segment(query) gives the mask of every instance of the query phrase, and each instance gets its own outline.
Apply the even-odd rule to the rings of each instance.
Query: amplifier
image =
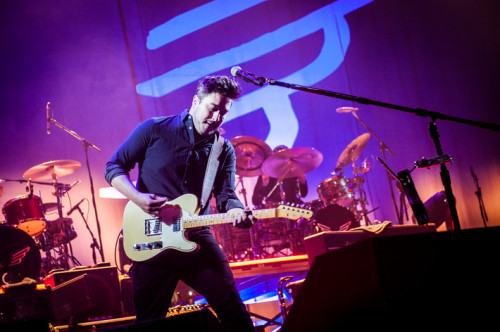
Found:
[[[94,303],[93,308],[80,313],[73,317],[73,321],[80,322],[98,319],[123,317],[122,303],[120,287],[117,268],[110,266],[105,267],[83,268],[79,268],[66,271],[59,271],[49,274],[44,280],[44,284],[53,288],[62,284],[71,285],[71,281],[76,279],[85,275],[85,282],[88,286],[89,294],[84,296],[90,296],[91,303]],[[74,297],[74,290],[69,286],[63,286],[57,289],[59,294],[58,299],[52,305],[57,307],[58,304],[62,306],[66,305],[64,298],[70,298]]]

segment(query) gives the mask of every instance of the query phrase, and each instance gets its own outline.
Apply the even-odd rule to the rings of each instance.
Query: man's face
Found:
[[[221,126],[232,104],[232,100],[218,93],[212,93],[207,95],[200,100],[196,95],[194,96],[191,108],[189,112],[193,118],[193,123],[196,130],[201,136],[208,136]]]

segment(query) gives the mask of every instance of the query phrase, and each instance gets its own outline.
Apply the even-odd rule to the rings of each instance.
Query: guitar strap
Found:
[[[213,185],[219,164],[219,157],[223,148],[224,142],[224,138],[220,135],[215,135],[215,139],[210,153],[207,166],[203,184],[201,201],[200,202],[203,209],[208,202],[208,200],[210,195],[213,188]]]

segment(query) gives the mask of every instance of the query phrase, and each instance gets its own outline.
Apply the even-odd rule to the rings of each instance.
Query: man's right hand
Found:
[[[154,194],[142,193],[137,194],[133,201],[137,205],[144,211],[149,214],[156,217],[160,214],[161,208],[168,199]]]
[[[114,187],[121,193],[133,202],[143,210],[143,211],[156,217],[158,216],[162,206],[168,199],[154,194],[146,193],[139,192],[135,187],[131,181],[128,175],[119,175],[112,179],[111,184]]]

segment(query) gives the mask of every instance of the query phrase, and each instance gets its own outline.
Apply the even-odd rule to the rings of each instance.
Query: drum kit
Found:
[[[5,221],[0,221],[0,244],[2,249],[0,253],[0,284],[18,282],[25,277],[35,279],[55,269],[69,269],[70,261],[76,265],[80,265],[71,253],[70,241],[76,238],[77,234],[74,229],[72,219],[63,217],[61,200],[71,188],[80,182],[80,179],[70,184],[59,183],[59,178],[72,174],[82,166],[79,162],[71,160],[57,160],[43,163],[30,168],[23,175],[23,179],[14,180],[2,179],[2,182],[12,182],[27,183],[25,193],[9,200],[3,205],[2,210]],[[53,194],[56,198],[57,202],[44,203],[40,196],[34,195],[33,184],[53,186],[54,190]],[[49,221],[47,216],[52,213],[57,210],[58,218]],[[53,182],[41,182],[49,179]],[[41,252],[45,253],[43,258]]]
[[[249,229],[241,229],[224,226],[218,226],[214,230],[215,237],[230,260],[238,260],[284,256],[305,253],[305,249],[303,241],[305,237],[321,231],[341,231],[360,226],[363,219],[367,223],[366,197],[363,187],[365,174],[369,171],[370,166],[366,160],[358,166],[356,162],[370,138],[370,134],[365,133],[353,140],[344,150],[338,158],[333,176],[321,182],[317,187],[318,199],[302,204],[313,211],[313,216],[310,220],[300,219],[296,221],[280,218],[261,221]],[[249,206],[242,178],[259,176],[264,174],[277,180],[277,190],[282,179],[301,177],[315,169],[323,162],[323,154],[314,148],[302,147],[296,147],[273,153],[270,147],[260,139],[248,136],[240,136],[231,140],[236,156],[236,174],[238,179],[237,186],[242,186],[240,192],[243,196],[245,205]],[[349,165],[353,166],[353,178],[346,178],[343,173],[343,169]],[[271,202],[257,208],[275,208],[279,203]]]

